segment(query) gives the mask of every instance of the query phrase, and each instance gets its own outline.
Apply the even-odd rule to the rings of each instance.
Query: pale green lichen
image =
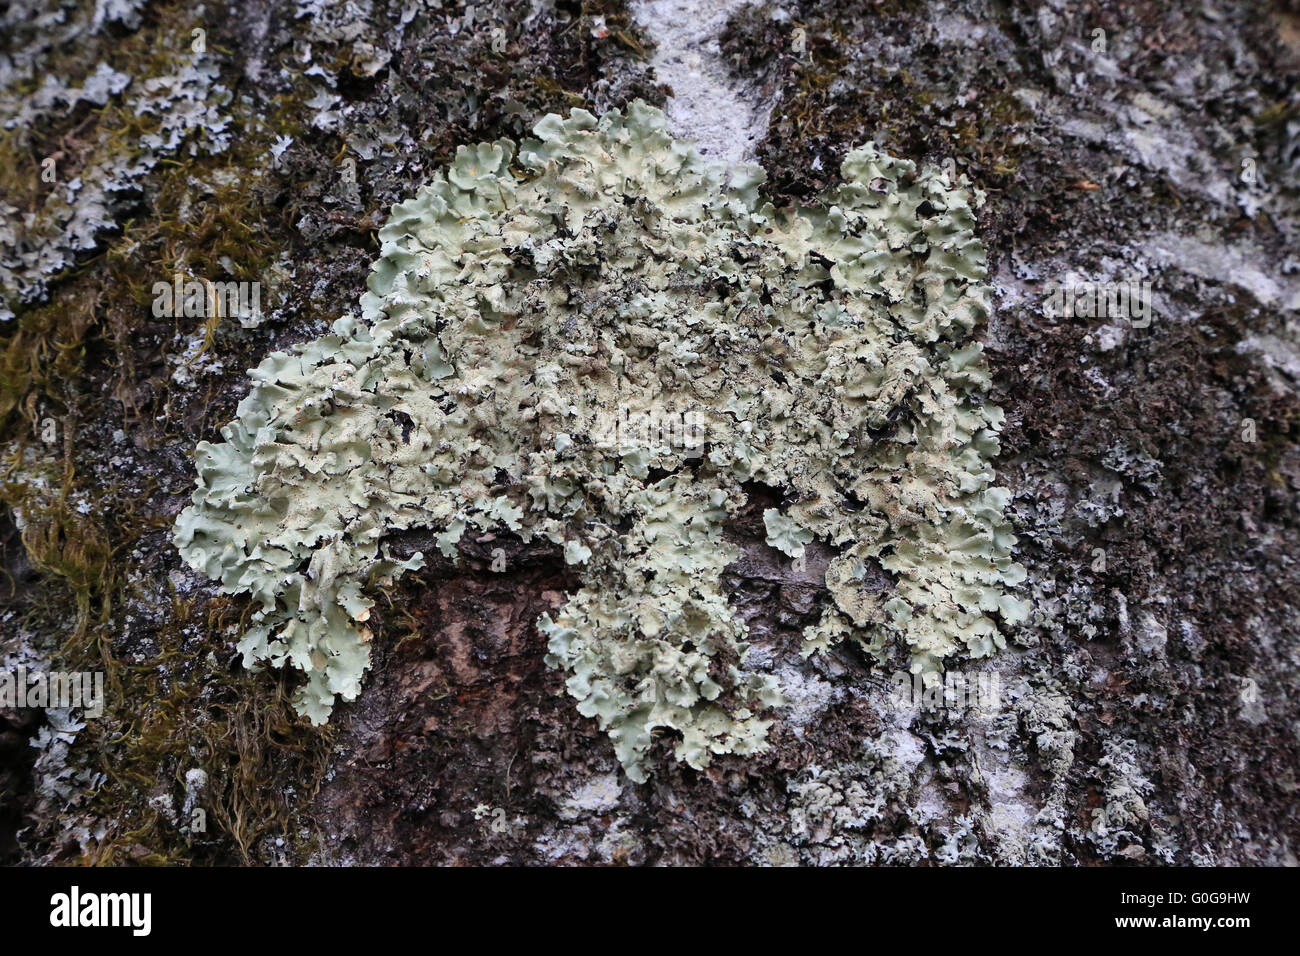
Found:
[[[298,706],[315,721],[326,719],[336,695],[353,698],[368,660],[367,587],[422,563],[393,559],[383,539],[399,529],[430,527],[448,557],[467,530],[501,528],[559,543],[584,584],[554,617],[541,617],[551,665],[568,671],[567,689],[610,735],[629,777],[645,779],[644,756],[657,729],[675,733],[677,758],[702,768],[711,754],[761,749],[770,723],[759,714],[781,701],[773,680],[744,670],[747,629],[728,604],[721,573],[739,554],[722,536],[724,524],[746,501],[745,481],[781,489],[789,506],[764,515],[770,544],[797,558],[814,538],[839,551],[826,575],[834,603],[807,635],[810,650],[850,636],[879,649],[892,632],[908,643],[915,671],[937,670],[954,653],[989,654],[1002,642],[992,615],[1015,621],[1025,610],[1005,592],[1022,577],[991,466],[1002,413],[979,399],[989,380],[979,346],[961,343],[987,312],[984,251],[974,236],[968,187],[864,145],[843,162],[844,183],[811,209],[784,213],[760,198],[761,169],[724,171],[668,135],[662,114],[638,101],[624,113],[548,115],[519,148],[506,141],[460,149],[450,169],[392,212],[358,317],[342,317],[328,336],[264,360],[221,445],[200,444],[198,491],[177,523],[176,542],[190,565],[257,600],[255,622],[239,644],[248,661],[290,662],[309,676]],[[706,448],[608,431],[614,413],[662,422],[687,412],[700,424]],[[886,604],[863,582],[869,565],[877,561],[898,579]]]

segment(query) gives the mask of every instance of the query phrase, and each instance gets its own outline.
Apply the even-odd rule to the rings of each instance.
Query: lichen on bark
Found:
[[[756,712],[781,703],[774,679],[745,671],[746,628],[728,605],[719,577],[739,553],[721,539],[723,522],[746,503],[748,481],[782,489],[787,506],[767,523],[785,530],[768,541],[798,556],[791,542],[820,539],[839,551],[826,574],[834,602],[806,635],[812,652],[850,635],[878,651],[892,634],[905,642],[915,671],[936,674],[957,653],[986,657],[1002,644],[995,616],[1018,622],[1025,610],[1006,590],[1023,579],[991,467],[1002,413],[979,398],[989,382],[978,347],[963,340],[987,314],[983,249],[975,238],[968,185],[862,146],[843,162],[844,182],[811,208],[783,213],[762,197],[757,166],[726,172],[668,134],[663,113],[638,101],[625,111],[546,116],[519,147],[506,140],[460,149],[454,163],[413,199],[394,206],[358,317],[346,316],[325,337],[264,361],[222,444],[198,446],[199,490],[177,523],[176,543],[190,565],[259,603],[240,647],[249,662],[290,663],[308,675],[298,706],[316,722],[326,719],[336,695],[354,699],[368,661],[369,586],[423,565],[423,554],[396,560],[384,541],[389,532],[428,526],[449,558],[467,528],[506,528],[564,546],[568,563],[582,565],[583,587],[558,614],[538,622],[583,714],[598,719],[632,779],[644,780],[643,756],[659,730],[677,735],[676,757],[701,769],[713,754],[760,749],[770,722]],[[697,418],[699,449],[674,430],[639,436],[607,427],[618,414],[680,421],[689,409]],[[884,603],[862,581],[872,561],[896,575],[896,593]]]

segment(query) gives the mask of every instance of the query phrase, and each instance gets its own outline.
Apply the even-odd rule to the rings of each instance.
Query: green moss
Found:
[[[267,151],[278,135],[301,137],[302,105],[285,97],[266,112],[242,101],[229,106],[241,134],[224,153],[159,162],[136,183],[144,196],[136,217],[101,235],[100,249],[51,281],[52,300],[24,308],[0,333],[0,433],[5,442],[0,501],[22,525],[22,542],[41,583],[20,606],[24,629],[58,638],[51,666],[106,673],[106,713],[78,733],[75,759],[98,764],[105,781],[77,807],[82,819],[103,821],[104,834],[85,845],[83,863],[233,862],[258,860],[257,842],[271,832],[298,841],[290,812],[293,792],[309,796],[323,774],[329,736],[306,726],[292,711],[281,683],[241,673],[225,680],[223,628],[234,626],[234,609],[178,601],[150,630],[157,652],[139,665],[115,620],[130,599],[152,603],[154,593],[132,594],[135,583],[123,576],[124,559],[162,526],[152,510],[136,511],[149,494],[148,482],[120,488],[97,472],[83,472],[84,443],[113,425],[100,409],[105,391],[123,401],[124,426],[145,417],[157,421],[165,394],[138,387],[157,357],[151,350],[161,324],[150,313],[152,283],[180,274],[264,281],[292,238],[286,223],[266,220],[262,206],[269,178]],[[128,167],[146,154],[142,139],[160,132],[163,116],[139,112],[123,97],[105,107],[53,116],[39,128],[0,133],[0,187],[9,203],[42,221],[54,186],[40,181],[40,157],[63,148],[57,168],[60,185],[92,165]],[[53,51],[47,67],[71,84],[100,60],[133,77],[128,94],[152,78],[171,75],[190,61],[189,30],[206,24],[185,4],[163,4],[139,32],[87,39],[75,49]],[[208,834],[192,836],[148,801],[151,794],[176,784],[194,766],[205,770],[212,783]],[[38,828],[27,836],[36,853],[56,836]],[[216,344],[217,319],[209,321],[206,348]],[[52,418],[55,442],[42,440]]]

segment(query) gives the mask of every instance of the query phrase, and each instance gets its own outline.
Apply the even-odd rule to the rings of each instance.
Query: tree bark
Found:
[[[431,0],[79,4],[13,0],[0,35],[0,263],[7,317],[0,320],[0,665],[106,673],[105,714],[0,708],[0,862],[816,864],[1295,864],[1300,743],[1297,384],[1300,379],[1300,13],[1292,2],[791,1],[779,5],[568,0],[466,4]],[[576,713],[533,622],[577,586],[559,550],[498,533],[463,542],[460,566],[436,561],[382,595],[375,617],[372,667],[360,698],[314,729],[288,707],[291,675],[243,670],[233,646],[248,608],[181,564],[169,530],[193,487],[192,449],[233,417],[250,368],[275,349],[315,337],[358,301],[389,205],[408,197],[463,145],[522,135],[545,113],[622,106],[638,97],[667,108],[671,122],[721,161],[760,161],[775,201],[796,206],[835,182],[846,150],[871,139],[894,155],[963,172],[988,196],[979,217],[996,307],[982,338],[1006,423],[996,467],[1011,504],[1032,614],[987,666],[1001,681],[998,709],[899,709],[887,669],[851,644],[805,659],[801,634],[827,600],[823,546],[796,569],[764,543],[761,494],[727,530],[743,557],[727,572],[732,602],[750,628],[754,659],[771,668],[789,697],[759,755],[718,757],[702,772],[674,762],[662,741],[649,783],[629,781],[595,722]],[[177,275],[261,281],[268,318],[259,325],[155,315],[152,287]],[[1052,285],[1132,281],[1151,288],[1150,324],[1093,314],[1045,315]],[[437,552],[416,533],[395,548]]]

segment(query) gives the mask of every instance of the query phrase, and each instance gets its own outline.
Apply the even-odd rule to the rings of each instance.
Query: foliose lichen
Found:
[[[424,562],[395,557],[384,539],[400,529],[431,528],[449,558],[468,529],[500,529],[556,543],[583,583],[558,612],[537,622],[582,714],[597,718],[631,779],[646,779],[645,755],[658,730],[675,734],[677,758],[703,768],[712,754],[762,749],[780,693],[772,678],[746,670],[747,628],[729,606],[721,574],[740,552],[722,533],[757,483],[782,490],[784,506],[764,514],[769,543],[796,559],[815,538],[837,551],[825,577],[833,600],[806,634],[809,652],[850,637],[881,653],[893,634],[906,643],[914,672],[938,672],[952,654],[988,655],[1003,643],[994,616],[1017,622],[1026,609],[1006,591],[1023,578],[991,464],[1002,412],[981,400],[989,380],[979,345],[964,342],[988,310],[984,250],[975,236],[970,185],[863,145],[843,161],[843,183],[807,210],[779,210],[760,196],[763,170],[739,166],[729,174],[668,134],[663,114],[639,101],[598,118],[583,110],[540,120],[531,140],[462,147],[450,168],[392,211],[359,313],[335,321],[331,334],[265,359],[221,444],[199,444],[197,491],[176,524],[175,541],[188,564],[255,601],[254,621],[239,644],[247,662],[288,663],[308,675],[296,705],[316,723],[326,720],[337,695],[354,699],[369,659],[370,588]],[[888,601],[864,582],[874,562],[894,575]],[[622,420],[681,421],[688,412],[697,428],[623,429]]]

